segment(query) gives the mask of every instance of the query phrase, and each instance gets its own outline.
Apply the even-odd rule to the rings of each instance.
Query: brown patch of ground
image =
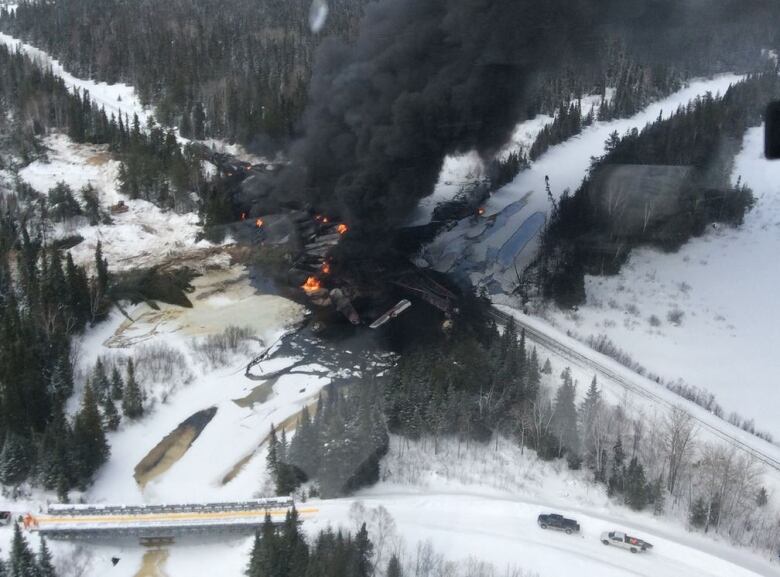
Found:
[[[164,565],[169,556],[169,551],[165,549],[153,549],[145,552],[142,561],[141,567],[134,577],[167,577],[167,574],[164,570]]]
[[[111,155],[107,152],[99,152],[87,158],[86,163],[90,165],[99,166],[106,164],[107,162],[111,160]]]
[[[158,443],[136,466],[134,470],[134,478],[143,489],[147,483],[161,475],[173,466],[187,451],[216,413],[216,406],[197,412],[184,421]]]

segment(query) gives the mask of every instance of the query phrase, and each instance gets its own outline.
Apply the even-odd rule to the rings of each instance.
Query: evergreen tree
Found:
[[[104,418],[105,428],[110,431],[116,431],[120,423],[121,417],[111,396],[107,396],[103,402],[104,412]]]
[[[587,466],[592,469],[596,468],[597,462],[596,426],[599,413],[601,411],[602,403],[601,394],[598,388],[595,374],[591,383],[585,397],[580,406],[579,413],[579,419],[583,436],[583,445]]]
[[[126,379],[122,401],[122,409],[125,416],[132,420],[140,418],[144,413],[143,400],[143,393],[136,379],[133,360],[129,357],[127,365],[127,370]]]
[[[274,425],[272,423],[268,441],[268,451],[266,459],[267,470],[274,480],[275,484],[278,474],[279,465],[278,452],[278,440],[276,434]]]
[[[638,511],[644,509],[647,504],[647,484],[643,467],[638,461],[637,457],[633,457],[630,462],[626,473],[624,483],[625,487],[624,498],[627,505],[633,509]]]
[[[98,410],[97,400],[91,386],[87,385],[84,391],[81,408],[74,421],[72,451],[75,471],[80,487],[86,487],[89,481],[101,465],[109,458],[109,448],[103,427],[101,416]]]
[[[352,574],[355,577],[368,577],[373,574],[373,566],[371,561],[373,553],[373,545],[369,539],[367,528],[364,522],[355,537],[355,545],[356,551],[354,567]]]
[[[698,528],[702,528],[707,524],[708,518],[708,508],[703,498],[698,497],[691,505],[689,512],[689,521],[691,525]]]
[[[112,368],[111,381],[111,398],[115,401],[121,401],[123,397],[124,389],[124,384],[120,372],[116,365]]]
[[[34,460],[31,444],[25,437],[9,431],[6,436],[0,456],[0,482],[6,485],[16,486],[25,480],[31,471]]]
[[[101,357],[98,357],[94,369],[93,368],[91,383],[96,396],[101,401],[102,401],[110,396],[110,389],[111,385]]]
[[[386,573],[386,577],[403,577],[403,574],[400,562],[398,556],[394,553],[390,558],[388,562]]]
[[[56,577],[56,573],[52,563],[52,556],[44,537],[41,537],[39,551],[37,557],[38,571],[36,577]]]
[[[625,454],[622,445],[622,440],[619,436],[613,448],[612,472],[609,479],[608,488],[609,495],[622,494],[624,486],[624,464]]]
[[[649,496],[649,500],[653,506],[653,514],[658,516],[664,513],[666,500],[665,485],[661,476],[660,476],[650,485]]]
[[[554,432],[559,440],[560,446],[559,457],[565,451],[578,454],[579,450],[579,435],[577,423],[577,412],[575,404],[576,394],[576,387],[572,380],[570,369],[566,368],[562,375],[562,383],[556,394],[553,419],[552,423]]]
[[[762,486],[759,490],[756,496],[756,505],[759,507],[765,507],[768,502],[768,494],[766,488]]]
[[[9,577],[38,577],[38,569],[34,555],[30,548],[28,543],[22,532],[18,522],[14,526],[14,532],[8,564],[9,566]]]

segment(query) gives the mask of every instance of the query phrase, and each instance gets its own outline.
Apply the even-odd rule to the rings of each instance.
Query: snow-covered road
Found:
[[[439,493],[429,494],[397,493],[379,494],[380,488],[357,498],[316,502],[320,514],[305,523],[309,530],[316,530],[338,522],[350,525],[350,507],[357,500],[367,509],[384,506],[393,517],[399,531],[409,543],[431,540],[435,550],[451,560],[463,560],[471,556],[485,557],[485,552],[499,571],[506,566],[514,566],[546,576],[575,574],[579,577],[613,577],[632,575],[643,577],[721,577],[780,576],[780,569],[749,555],[685,533],[681,528],[678,533],[652,528],[652,518],[645,525],[623,524],[601,517],[596,513],[564,509],[557,511],[577,518],[582,528],[582,534],[569,536],[562,533],[542,530],[537,526],[536,519],[539,513],[551,511],[542,505],[518,500],[480,495]],[[599,540],[601,531],[622,530],[652,543],[655,547],[647,554],[633,555],[627,551],[605,546]]]

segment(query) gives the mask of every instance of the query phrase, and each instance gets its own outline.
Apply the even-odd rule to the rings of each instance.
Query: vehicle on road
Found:
[[[634,553],[643,552],[647,551],[653,547],[653,545],[645,541],[618,531],[614,531],[610,532],[605,532],[601,534],[601,542],[605,545],[612,545],[627,549]]]
[[[566,518],[558,514],[539,514],[537,521],[541,529],[553,529],[563,531],[567,534],[571,534],[580,531],[580,527],[576,520]]]

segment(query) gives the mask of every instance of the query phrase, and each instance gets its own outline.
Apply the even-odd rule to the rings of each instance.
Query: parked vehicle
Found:
[[[612,545],[627,549],[634,553],[643,552],[653,548],[652,544],[637,538],[633,537],[621,532],[614,531],[610,532],[605,532],[601,534],[601,540],[604,545]]]
[[[580,527],[576,520],[566,518],[558,514],[540,514],[537,520],[539,526],[543,529],[552,529],[564,531],[567,534],[571,534],[580,531]]]

